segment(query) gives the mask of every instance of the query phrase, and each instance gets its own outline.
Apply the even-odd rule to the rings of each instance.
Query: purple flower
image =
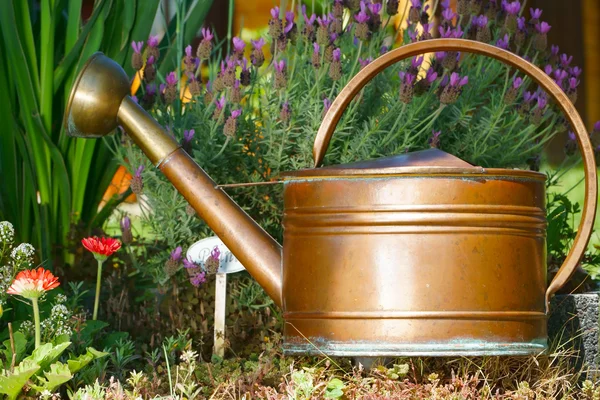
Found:
[[[450,21],[454,18],[456,14],[453,12],[451,8],[447,8],[442,12],[442,16],[446,21]]]
[[[509,35],[507,34],[505,34],[503,38],[499,39],[496,44],[497,47],[507,50],[509,45]]]
[[[600,132],[600,120],[598,121],[594,124],[593,131],[596,132]]]
[[[382,47],[381,45],[380,51],[380,55],[382,55],[388,52],[389,48],[388,46],[384,45]]]
[[[192,55],[192,47],[193,46],[189,45],[185,48],[185,53],[187,57],[191,57]]]
[[[442,0],[440,4],[441,4],[442,8],[447,9],[450,7],[450,0]]]
[[[506,2],[503,5],[506,12],[511,15],[516,15],[520,12],[521,5],[519,1],[514,1],[510,3]]]
[[[201,284],[206,282],[206,273],[207,272],[203,271],[196,274],[190,278],[190,283],[196,287],[199,287]]]
[[[193,138],[195,134],[195,130],[193,129],[189,130],[184,130],[184,141],[189,143]]]
[[[571,75],[577,78],[581,75],[582,71],[582,69],[576,66],[576,67],[571,68],[570,71]]]
[[[323,27],[328,27],[331,21],[331,19],[329,19],[327,15],[324,15],[320,17],[317,17],[317,21],[320,26]]]
[[[181,246],[178,246],[177,248],[170,253],[170,256],[171,260],[177,262],[181,260],[182,253],[182,249]]]
[[[439,138],[442,132],[441,131],[435,131],[435,129],[433,129],[432,132],[432,136],[429,141],[429,143],[431,146],[432,147],[437,147],[439,144]]]
[[[446,57],[446,52],[436,52],[435,54],[436,60],[441,61]]]
[[[537,95],[534,93],[532,93],[528,91],[523,94],[523,98],[526,103],[530,103],[533,99],[535,99]]]
[[[218,110],[222,110],[225,107],[226,101],[224,94],[222,97],[215,102],[216,106]]]
[[[544,70],[547,75],[551,75],[553,71],[552,65],[548,64],[544,67]]]
[[[356,22],[361,23],[366,23],[369,19],[369,17],[367,13],[363,10],[362,9],[359,13],[354,16]]]
[[[530,10],[531,18],[537,20],[541,17],[543,11],[540,9],[536,9],[530,8]]]
[[[192,261],[191,261],[186,258],[184,259],[183,260],[183,264],[184,268],[191,269],[199,268],[198,267],[198,265]]]
[[[165,84],[161,83],[159,87],[159,92],[164,94],[166,86]]]
[[[264,38],[261,38],[257,40],[251,40],[251,43],[253,47],[253,49],[257,50],[261,50],[263,46],[264,46],[266,42],[265,42]]]
[[[244,41],[240,38],[236,36],[232,40],[234,48],[234,51],[240,53],[244,51],[246,45]]]
[[[576,136],[574,132],[573,131],[569,131],[568,133],[568,137],[570,141],[576,141]]]
[[[566,54],[564,53],[560,55],[560,63],[563,68],[567,68],[569,66],[573,59],[573,56],[570,56],[570,57]]]
[[[437,78],[438,76],[437,72],[434,71],[433,68],[429,68],[426,73],[426,74],[425,78],[428,84],[430,84],[434,82]]]
[[[558,56],[559,50],[559,46],[555,45],[552,45],[551,48],[551,52],[552,56]]]
[[[465,76],[461,78],[459,74],[455,72],[453,72],[450,77],[450,86],[454,87],[456,88],[465,86],[468,82],[468,76]]]
[[[380,3],[370,3],[368,6],[368,7],[372,14],[379,14],[382,8],[382,4]]]
[[[274,63],[274,67],[279,73],[283,73],[284,70],[286,66],[285,60],[280,60],[279,62],[275,61]]]
[[[421,57],[416,57],[411,60],[411,66],[416,69],[419,69],[421,66],[424,59],[424,56],[419,56]]]
[[[576,89],[579,84],[579,82],[575,77],[571,77],[569,80],[569,85],[570,89]]]
[[[131,45],[133,49],[136,54],[141,54],[141,52],[143,45],[143,41],[139,41],[139,42],[132,41],[131,44]]]
[[[218,247],[219,246],[215,246],[211,252],[210,257],[214,259],[214,260],[218,260],[220,259],[220,255],[221,253]]]
[[[520,31],[525,31],[526,29],[526,21],[525,17],[519,17],[517,20],[517,26]]]
[[[473,25],[480,28],[484,28],[487,24],[488,23],[488,19],[485,15],[481,15],[481,16],[473,18]]]
[[[314,42],[313,45],[313,50],[314,54],[318,55],[320,51],[320,47],[318,43]]]
[[[209,28],[202,28],[201,32],[203,37],[203,40],[206,41],[210,41],[212,40],[214,36]]]
[[[133,95],[132,97],[131,95],[131,98],[134,102],[139,104],[139,100],[138,100],[137,96]]]
[[[415,75],[411,73],[406,73],[404,76],[404,81],[405,85],[411,86],[414,83],[416,79],[416,75]]]
[[[324,98],[323,100],[324,108],[324,112],[327,112],[329,109],[332,103],[331,102],[328,98]]]
[[[541,34],[547,34],[551,28],[551,26],[546,22],[541,22],[540,24],[536,24],[535,26],[537,31]]]
[[[554,76],[555,81],[560,84],[564,79],[568,77],[568,73],[565,71],[560,69],[556,69],[553,74]]]
[[[231,118],[235,119],[239,117],[241,115],[242,111],[241,109],[236,109],[238,110],[233,110],[231,113]]]
[[[150,84],[146,85],[146,94],[150,96],[152,96],[156,94],[156,85],[154,84]]]
[[[287,11],[285,15],[286,22],[287,22],[285,27],[284,28],[284,32],[285,34],[289,33],[292,29],[294,25],[294,19],[295,15],[293,11]]]
[[[144,169],[145,169],[144,165],[140,165],[136,170],[136,171],[134,175],[139,178],[141,178],[141,174]]]
[[[271,15],[273,19],[278,19],[280,14],[280,10],[278,6],[276,6],[270,10]]]
[[[130,218],[126,215],[127,216],[124,216],[120,222],[120,226],[122,231],[128,231],[131,227],[131,222]]]
[[[154,56],[149,56],[147,60],[147,66],[152,65],[154,64],[155,60]]]
[[[547,100],[546,96],[540,93],[537,97],[537,105],[539,109],[544,109],[542,108],[546,107],[548,101]]]
[[[359,57],[358,61],[362,68],[366,67],[369,63],[373,61],[372,57],[369,57],[365,59],[363,59]]]
[[[302,7],[302,12],[305,22],[306,25],[313,25],[316,19],[316,15],[314,13],[309,17],[307,16],[306,11],[306,5],[303,4]]]
[[[411,0],[411,3],[412,7],[417,8],[421,8],[421,0]]]
[[[177,83],[177,78],[174,70],[167,75],[166,80],[167,85],[172,86],[176,85]]]
[[[418,36],[416,30],[410,29],[408,31],[409,38],[411,39],[411,42],[416,42],[418,38]]]
[[[158,35],[154,35],[156,36],[149,36],[147,43],[149,47],[157,47],[159,43],[159,39]]]
[[[513,87],[514,89],[518,89],[522,84],[523,83],[523,79],[520,77],[516,77],[513,81]]]
[[[337,48],[333,50],[332,57],[333,61],[338,62],[340,61],[341,57],[341,50],[338,48]]]

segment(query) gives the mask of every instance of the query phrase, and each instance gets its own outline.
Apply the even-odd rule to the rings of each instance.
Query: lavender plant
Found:
[[[132,64],[144,78],[138,100],[219,184],[276,180],[280,172],[312,166],[312,143],[323,116],[337,94],[358,71],[380,55],[401,44],[440,37],[473,39],[508,49],[542,67],[575,102],[582,68],[572,65],[572,58],[546,42],[551,25],[541,20],[541,9],[525,10],[520,1],[478,0],[459,0],[455,11],[448,0],[432,1],[411,0],[408,9],[399,9],[399,1],[333,0],[318,17],[303,5],[293,10],[273,7],[266,36],[247,43],[237,36],[232,40],[230,53],[223,54],[224,42],[214,41],[214,34],[205,28],[196,51],[188,45],[176,71],[185,71],[181,77],[173,71],[160,84],[152,66],[161,55],[155,45],[135,43]],[[539,169],[543,148],[554,136],[570,128],[547,94],[523,75],[493,59],[451,51],[420,56],[400,62],[381,73],[350,103],[334,134],[325,162],[331,165],[437,147],[478,166]],[[211,232],[164,178],[149,163],[125,135],[117,150],[120,161],[135,173],[131,189],[144,197],[145,222],[165,239],[165,251],[146,262],[147,271],[163,284],[183,265],[168,263],[172,249],[187,245]],[[281,188],[275,185],[230,190],[233,198],[272,235],[280,238]]]

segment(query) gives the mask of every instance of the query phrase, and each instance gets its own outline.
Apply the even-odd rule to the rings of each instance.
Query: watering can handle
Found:
[[[333,133],[342,114],[355,95],[373,78],[380,72],[392,64],[409,57],[426,53],[442,51],[459,51],[486,55],[504,62],[527,74],[555,99],[574,129],[584,162],[585,178],[585,197],[581,219],[573,245],[564,262],[548,288],[546,294],[546,307],[547,311],[550,297],[566,283],[576,268],[584,253],[591,235],[596,212],[597,196],[597,175],[593,148],[582,120],[569,98],[553,80],[536,66],[513,53],[485,43],[463,39],[432,39],[404,45],[383,55],[362,69],[343,89],[331,105],[318,131],[313,148],[313,155],[315,168],[321,164]]]

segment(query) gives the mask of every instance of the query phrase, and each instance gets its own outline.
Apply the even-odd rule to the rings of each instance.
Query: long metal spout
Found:
[[[128,88],[126,75],[120,66],[100,53],[96,53],[89,61],[75,81],[65,115],[65,126],[68,134],[81,137],[97,137],[105,135],[120,125],[149,158],[153,164],[159,168],[202,218],[258,282],[277,305],[282,306],[281,246],[261,227],[252,219],[221,189],[217,188],[215,183],[189,156],[169,134],[145,111],[127,95]]]

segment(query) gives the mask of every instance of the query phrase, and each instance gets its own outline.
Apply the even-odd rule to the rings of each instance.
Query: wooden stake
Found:
[[[12,323],[9,322],[8,325],[10,342],[12,354],[12,357],[10,369],[11,373],[14,372],[14,368],[16,363],[16,352],[14,338],[12,327]]]
[[[213,354],[214,354],[222,358],[224,355],[225,323],[226,307],[226,273],[216,273],[215,295],[214,336],[214,343]]]

